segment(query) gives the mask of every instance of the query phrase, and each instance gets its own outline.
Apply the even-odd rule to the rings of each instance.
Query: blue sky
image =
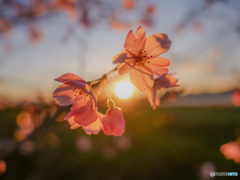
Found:
[[[240,61],[239,57],[240,38],[240,34],[236,32],[237,26],[240,26],[239,18],[240,1],[234,0],[216,3],[208,9],[203,9],[204,1],[194,0],[147,1],[139,0],[134,11],[127,12],[120,17],[124,20],[134,22],[130,28],[122,31],[117,31],[113,29],[105,22],[100,23],[91,29],[85,29],[74,20],[70,20],[63,14],[58,15],[46,20],[39,21],[37,25],[43,33],[43,38],[41,42],[37,43],[29,43],[28,39],[26,26],[20,24],[11,34],[9,40],[12,44],[14,48],[12,52],[4,52],[3,48],[0,51],[1,67],[0,71],[1,85],[0,94],[4,94],[10,97],[30,97],[29,94],[36,94],[40,93],[47,97],[51,97],[51,93],[59,84],[53,80],[55,78],[65,73],[70,72],[74,73],[88,80],[93,80],[98,78],[115,67],[112,63],[112,58],[123,49],[123,45],[127,34],[130,29],[136,30],[140,24],[135,21],[142,13],[145,4],[155,4],[157,11],[154,18],[155,26],[151,28],[144,26],[148,35],[160,32],[166,33],[172,41],[172,45],[169,51],[161,56],[166,57],[172,62],[169,69],[179,80],[180,88],[184,90],[184,94],[215,93],[231,90],[235,88],[240,88]],[[68,27],[73,27],[74,31],[74,35],[66,42],[62,42],[61,37],[66,31]],[[199,32],[194,29],[193,22],[200,22],[203,28]],[[181,33],[176,33],[176,29],[179,24],[184,24],[185,27]],[[0,45],[3,46],[4,41],[0,39]]]

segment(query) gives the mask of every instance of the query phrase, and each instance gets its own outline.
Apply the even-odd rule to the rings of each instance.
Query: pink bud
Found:
[[[125,130],[125,122],[123,114],[120,108],[111,108],[113,109],[108,109],[105,115],[102,119],[102,129],[105,135],[121,136]]]

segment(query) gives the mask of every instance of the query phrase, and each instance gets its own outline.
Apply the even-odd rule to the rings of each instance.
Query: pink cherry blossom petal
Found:
[[[81,114],[77,114],[74,119],[75,121],[76,122],[81,125],[86,126],[87,126],[92,123],[96,121],[98,117],[95,110],[93,108],[89,108],[85,113]]]
[[[151,35],[146,38],[146,42],[145,49],[144,49],[149,57],[152,56],[153,58],[159,56],[159,55],[164,53],[169,50],[169,49],[171,45],[171,40],[169,40],[167,35],[163,33],[159,33]]]
[[[86,92],[88,88],[85,86],[89,86],[90,85],[86,84],[86,82],[82,80],[73,80],[75,81],[71,81],[72,87],[73,85],[76,89],[77,88],[81,89],[82,87]]]
[[[137,29],[136,34],[136,36],[139,44],[142,48],[139,50],[141,51],[145,48],[146,40],[146,34],[145,29],[141,26]]]
[[[160,106],[160,97],[156,96],[155,103],[156,106]]]
[[[73,125],[77,122],[74,121],[74,117],[72,117],[68,119],[67,120],[70,125]]]
[[[156,105],[154,108],[154,104],[156,93],[153,89],[152,87],[148,92],[147,96],[148,94],[148,100],[150,104],[153,108],[154,109],[156,109]]]
[[[153,66],[168,67],[170,65],[170,61],[167,59],[163,57],[155,57],[157,58],[153,58],[149,60],[149,64]]]
[[[161,77],[155,80],[155,84],[153,84],[157,87],[169,88],[172,87],[177,87],[180,85],[177,85],[178,79],[177,80],[174,76],[170,75],[166,75],[166,76]]]
[[[140,91],[144,91],[148,90],[153,87],[154,82],[153,77],[153,75],[148,72],[145,68],[137,66],[135,66],[135,68],[130,71],[130,80],[134,86],[138,88]]]
[[[104,134],[109,136],[112,135],[112,132],[110,124],[110,120],[104,116],[102,119],[101,124],[103,125],[101,127],[104,133]]]
[[[75,129],[81,127],[81,125],[80,125],[74,121],[74,117],[72,117],[68,119],[69,124],[71,125],[70,129]]]
[[[92,103],[89,101],[91,101],[90,96],[87,96],[84,94],[81,95],[80,93],[76,98],[72,105],[71,110],[78,109],[84,106],[87,108],[88,108],[90,107]]]
[[[137,56],[138,54],[138,53],[134,47],[136,43],[136,38],[132,30],[131,29],[128,34],[125,41],[124,48],[126,51],[132,55],[133,55]]]
[[[128,59],[123,63],[118,64],[117,67],[119,75],[123,75],[127,73],[132,69],[134,61],[136,60],[132,58],[133,59]]]
[[[70,125],[70,129],[76,129],[82,126],[77,123],[76,123],[74,124],[71,126]]]
[[[125,50],[121,51],[120,53],[113,57],[113,61],[112,59],[113,64],[122,63],[127,59],[131,57],[131,55]]]
[[[155,111],[156,107],[155,101],[156,97],[156,90],[153,88],[151,88],[148,92],[147,96],[148,94],[148,100],[150,104],[153,108]]]
[[[160,99],[157,95],[156,92],[156,88],[153,88],[149,90],[148,93],[148,100],[150,104],[153,108],[155,110],[158,105],[159,107],[160,103]]]
[[[56,98],[57,98],[56,103],[62,106],[67,106],[73,103],[73,102],[75,98],[74,93],[74,87],[70,86],[66,84],[63,84],[59,86],[53,93],[53,97]]]
[[[101,129],[101,123],[100,118],[96,118],[98,119],[94,122],[87,126],[83,126],[83,131],[84,129],[85,133],[89,135],[94,134],[98,134]]]
[[[147,65],[145,66],[146,70],[147,70],[157,76],[162,76],[167,74],[168,72],[168,68],[164,68],[157,66],[151,66]]]
[[[78,114],[82,114],[86,112],[87,109],[84,105],[83,107],[76,109],[72,110],[65,116],[64,120],[67,120],[77,115]]]
[[[98,117],[95,110],[91,107],[90,108],[86,108],[86,106],[84,106],[78,109],[71,110],[66,116],[65,119],[70,119],[68,118],[74,117],[74,121],[80,125],[85,126],[87,126],[97,120]]]
[[[138,56],[139,52],[145,47],[146,39],[144,35],[145,34],[145,30],[144,29],[140,27],[137,31],[138,31],[139,40],[137,37],[136,38],[132,30],[129,32],[127,36],[125,41],[124,48],[128,53],[134,56]]]
[[[70,83],[70,81],[82,80],[82,78],[72,73],[67,73],[62,75],[56,79],[55,80],[59,82],[65,83],[66,84]]]
[[[166,74],[168,73],[168,69],[166,67],[170,65],[170,61],[168,59],[161,57],[157,57],[152,59],[151,60],[150,58],[149,63],[145,63],[145,68],[149,71],[158,76],[163,76],[161,75]]]
[[[125,63],[122,63],[117,65],[118,72],[120,76],[125,74],[129,72],[132,68],[132,67]]]

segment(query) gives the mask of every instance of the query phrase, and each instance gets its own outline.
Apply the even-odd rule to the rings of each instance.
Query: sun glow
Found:
[[[131,83],[127,81],[122,81],[120,82],[116,85],[115,90],[116,93],[119,98],[124,99],[128,98],[132,95],[133,91],[133,87]]]

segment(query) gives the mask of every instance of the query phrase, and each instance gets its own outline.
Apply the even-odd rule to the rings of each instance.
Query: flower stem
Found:
[[[109,109],[115,108],[115,103],[113,99],[112,99],[110,94],[109,91],[107,83],[107,78],[103,80],[105,86],[105,90],[107,98],[107,104]]]
[[[102,77],[96,80],[92,81],[91,82],[91,86],[94,85],[95,85],[99,84],[102,80],[106,79],[108,75],[109,75],[118,69],[116,68],[118,67],[115,68],[102,76]]]

